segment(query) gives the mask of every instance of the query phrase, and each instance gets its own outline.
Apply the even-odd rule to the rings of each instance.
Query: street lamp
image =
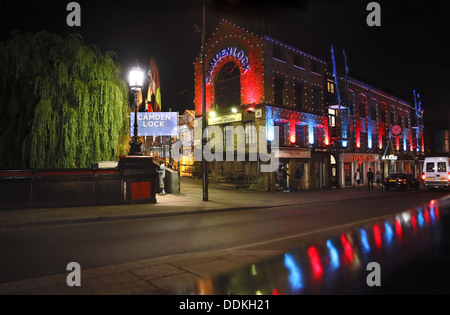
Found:
[[[130,70],[129,75],[129,85],[134,94],[134,104],[132,104],[131,108],[134,109],[134,132],[130,142],[129,141],[130,146],[130,150],[129,155],[142,155],[142,143],[138,135],[138,131],[137,114],[139,104],[138,103],[138,95],[143,86],[144,78],[144,72],[140,67],[135,67]]]
[[[206,74],[205,55],[206,33],[205,29],[206,25],[205,20],[205,0],[202,1],[203,11],[202,40],[201,53],[202,75],[202,147],[201,145],[202,153],[202,169],[203,197],[203,201],[209,201],[208,190],[208,167],[206,159],[205,160],[204,150],[206,143],[206,139],[203,137],[207,122],[206,113]]]

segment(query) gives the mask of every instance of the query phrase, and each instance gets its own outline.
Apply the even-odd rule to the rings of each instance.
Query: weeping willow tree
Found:
[[[122,71],[113,53],[101,54],[96,47],[85,45],[80,35],[74,35],[64,38],[45,32],[23,34],[15,31],[8,41],[0,42],[0,169],[25,168],[41,169],[46,168],[77,168],[90,167],[92,162],[109,160],[117,160],[118,156],[125,154],[128,134],[128,89],[121,77]]]

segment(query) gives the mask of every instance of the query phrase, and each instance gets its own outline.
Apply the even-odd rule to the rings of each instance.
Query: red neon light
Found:
[[[353,250],[350,243],[342,233],[341,238],[342,245],[343,243],[345,257],[346,257],[349,263],[352,263],[353,259]]]
[[[411,216],[411,218],[413,229],[416,229],[417,227],[417,221],[414,213],[412,211]]]
[[[289,121],[290,133],[290,141],[293,145],[296,141],[296,130],[295,126],[296,121],[292,119]]]
[[[296,137],[295,134],[292,134],[290,137],[290,141],[293,145],[296,141]]]
[[[322,277],[323,271],[322,267],[320,263],[320,259],[316,249],[312,246],[308,249],[308,254],[310,258],[312,265],[315,277],[318,278]]]
[[[280,293],[276,288],[273,288],[272,293],[272,295],[282,295],[281,291]]]
[[[381,248],[382,244],[382,240],[380,231],[378,226],[375,224],[373,229],[374,231],[374,237],[376,245],[379,248]]]
[[[430,218],[429,213],[427,208],[425,208],[424,215],[425,221],[428,223],[430,223]]]
[[[395,227],[397,235],[400,237],[402,236],[402,231],[403,233],[402,228],[400,222],[397,220],[395,220]]]

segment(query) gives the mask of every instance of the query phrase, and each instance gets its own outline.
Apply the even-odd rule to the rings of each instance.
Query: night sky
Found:
[[[412,103],[414,89],[420,93],[426,123],[433,123],[436,128],[447,127],[449,119],[450,97],[450,60],[448,50],[450,46],[450,6],[447,1],[403,0],[377,1],[381,7],[381,27],[369,27],[366,22],[368,0],[346,0],[342,1],[320,0],[277,1],[261,0],[206,0],[207,40],[211,35],[223,17],[256,33],[269,36],[327,61],[331,60],[330,46],[334,45],[338,68],[343,68],[342,48],[346,52],[350,74],[363,81],[391,93]],[[7,40],[12,30],[35,31],[45,30],[64,36],[73,33],[80,33],[87,44],[97,45],[102,52],[114,51],[125,71],[136,64],[137,59],[142,67],[147,67],[152,56],[157,62],[161,78],[162,110],[182,111],[193,108],[194,88],[193,60],[200,51],[201,33],[195,32],[195,25],[202,25],[202,0],[126,0],[101,0],[77,1],[81,6],[81,27],[70,27],[66,24],[68,0],[37,0],[33,1],[0,0],[0,40]],[[256,27],[264,24],[264,30]]]

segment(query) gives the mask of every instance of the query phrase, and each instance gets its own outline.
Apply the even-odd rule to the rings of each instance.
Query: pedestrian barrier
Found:
[[[141,203],[156,203],[157,167],[149,157],[142,157],[128,156],[120,159],[118,167],[112,168],[68,169],[36,170],[16,170],[0,171],[0,209],[15,209],[84,206]]]

